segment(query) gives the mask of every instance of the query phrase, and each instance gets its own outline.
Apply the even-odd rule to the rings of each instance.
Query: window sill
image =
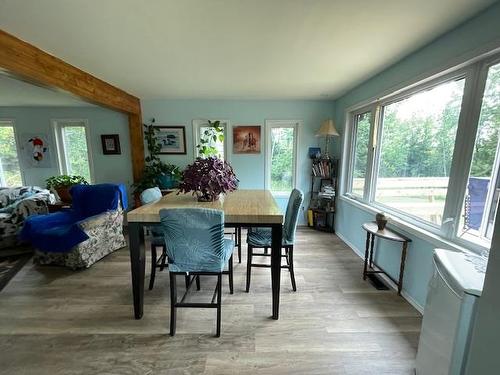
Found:
[[[436,246],[436,247],[449,249],[455,251],[477,254],[481,250],[470,248],[468,248],[452,242],[436,234],[409,223],[398,217],[390,217],[388,223],[389,227],[393,227],[397,230],[401,230],[418,238],[426,241]],[[374,215],[381,210],[357,200],[343,195],[339,199],[357,207],[364,211]]]

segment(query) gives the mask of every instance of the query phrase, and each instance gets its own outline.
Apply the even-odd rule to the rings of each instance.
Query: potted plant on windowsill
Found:
[[[198,157],[193,164],[187,166],[183,173],[181,182],[179,185],[179,193],[186,193],[191,192],[198,197],[198,201],[205,202],[215,201],[219,198],[220,194],[224,194],[236,190],[238,186],[238,181],[232,167],[225,161],[213,156],[205,158]]]
[[[69,192],[70,188],[74,185],[81,184],[88,184],[88,183],[83,176],[75,175],[61,175],[57,176],[53,176],[47,179],[46,182],[47,189],[49,189],[57,192],[57,194],[62,202],[71,203],[72,199],[71,195]]]

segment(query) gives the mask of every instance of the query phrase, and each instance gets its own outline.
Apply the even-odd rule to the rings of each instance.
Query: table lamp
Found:
[[[330,137],[335,136],[339,136],[339,134],[332,119],[328,119],[324,121],[323,122],[320,128],[316,134],[317,137],[322,137],[324,136],[326,138],[325,151],[323,155],[324,158],[329,158],[328,149]]]

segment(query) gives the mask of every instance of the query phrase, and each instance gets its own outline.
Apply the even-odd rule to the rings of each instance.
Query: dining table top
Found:
[[[127,213],[127,221],[135,223],[147,222],[152,223],[159,222],[159,210],[167,208],[207,208],[223,210],[226,223],[237,224],[281,224],[283,221],[283,215],[272,194],[269,190],[248,190],[240,189],[225,195],[221,195],[219,199],[213,202],[198,202],[197,197],[189,193],[179,193],[176,191],[166,195],[157,201],[141,206]]]

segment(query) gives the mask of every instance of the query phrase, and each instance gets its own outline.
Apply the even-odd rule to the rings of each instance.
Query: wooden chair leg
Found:
[[[233,294],[233,256],[231,256],[228,262],[228,272],[229,284],[230,294]]]
[[[219,273],[217,277],[218,281],[217,282],[217,311],[216,332],[216,337],[220,337],[221,327],[221,305],[222,285],[222,273]]]
[[[170,295],[171,303],[170,324],[170,335],[174,337],[176,330],[176,312],[177,294],[176,279],[176,275],[170,272]]]
[[[186,274],[185,277],[185,283],[186,291],[189,285],[190,278],[189,274]]]
[[[293,256],[293,247],[291,247],[288,252],[288,255],[287,260],[289,257],[289,269],[291,280],[292,288],[295,293],[297,289],[296,286],[294,271]]]
[[[201,289],[200,277],[198,274],[196,277],[196,287],[198,291]]]
[[[152,290],[154,285],[156,270],[157,259],[156,246],[153,244],[151,244],[151,269],[149,285],[149,290]]]
[[[253,249],[251,245],[248,245],[247,248],[248,248],[247,253],[247,266],[246,285],[246,290],[247,294],[249,292],[251,276],[251,267],[252,261]]]
[[[264,250],[264,254],[268,254],[268,247],[265,247]]]

